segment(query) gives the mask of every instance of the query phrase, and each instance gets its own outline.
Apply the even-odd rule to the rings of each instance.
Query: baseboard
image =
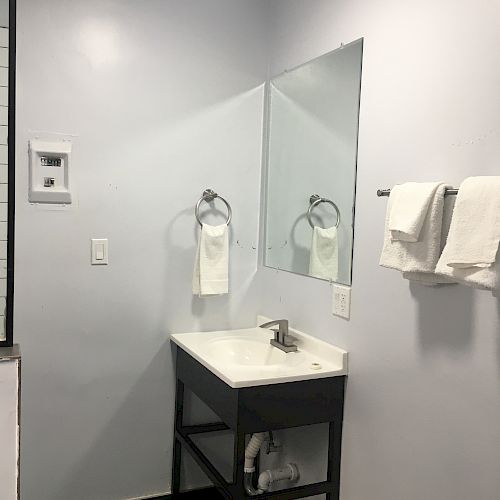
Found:
[[[202,488],[180,493],[180,494],[174,496],[173,494],[145,498],[144,500],[170,500],[177,499],[182,500],[195,500],[200,499],[209,500],[215,500],[224,498],[220,495],[215,487],[210,487],[206,488]]]

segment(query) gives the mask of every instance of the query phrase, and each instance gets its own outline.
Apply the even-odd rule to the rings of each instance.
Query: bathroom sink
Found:
[[[269,340],[275,335],[271,330],[254,327],[242,329],[222,331],[179,333],[171,335],[171,340],[231,387],[237,388],[347,375],[347,351],[290,328],[290,333],[295,339],[298,351],[286,353],[269,344]],[[258,317],[259,324],[266,322],[266,318]]]
[[[270,345],[269,340],[269,334],[261,335],[253,328],[248,330],[240,330],[238,334],[234,334],[211,339],[206,344],[206,355],[212,359],[218,359],[222,362],[233,365],[259,367],[296,366],[305,361],[304,352],[288,353],[294,356],[289,356],[284,352]]]

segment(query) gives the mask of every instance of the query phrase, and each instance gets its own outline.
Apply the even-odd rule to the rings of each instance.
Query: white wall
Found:
[[[263,90],[266,75],[263,3],[250,0],[119,1],[97,0],[83,2],[18,0],[17,174],[15,339],[23,348],[22,500],[115,500],[169,491],[173,408],[173,368],[168,332],[244,326],[254,322],[257,309],[253,281],[257,266],[258,221]],[[198,228],[193,215],[194,205],[207,186],[217,190],[232,203],[234,218],[231,227],[231,295],[202,300],[191,296],[191,277]],[[34,131],[74,134],[73,174],[79,203],[70,211],[45,211],[27,204],[28,176],[27,143]],[[92,237],[109,238],[109,266],[90,267],[90,241]]]
[[[378,267],[387,199],[376,198],[376,189],[389,187],[401,181],[444,180],[456,185],[469,175],[497,175],[500,155],[500,68],[498,64],[500,40],[500,1],[453,0],[412,2],[392,0],[369,2],[358,0],[273,0],[271,75],[360,37],[365,37],[361,108],[352,303],[352,317],[349,322],[331,316],[331,292],[329,284],[269,269],[262,270],[262,313],[272,317],[287,316],[295,327],[350,350],[350,374],[347,388],[342,469],[342,500],[497,500],[500,489],[500,303],[491,294],[457,286],[434,289],[410,286],[397,273]],[[305,460],[305,474],[313,475],[316,469],[314,461]],[[310,437],[321,441],[318,434]]]

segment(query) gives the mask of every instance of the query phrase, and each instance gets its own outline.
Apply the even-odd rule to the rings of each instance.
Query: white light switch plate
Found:
[[[351,287],[344,286],[340,285],[332,285],[332,314],[348,319],[350,318]]]
[[[91,239],[91,265],[108,265],[108,239]]]

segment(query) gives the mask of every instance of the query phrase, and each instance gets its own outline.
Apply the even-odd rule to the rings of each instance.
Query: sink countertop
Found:
[[[296,330],[290,328],[289,333],[294,339],[299,351],[286,353],[270,345],[269,340],[275,335],[272,330],[256,327],[242,329],[205,332],[195,332],[171,334],[170,339],[231,387],[238,388],[298,381],[347,375],[348,353],[342,349]],[[266,322],[268,318],[258,317],[259,324]]]

